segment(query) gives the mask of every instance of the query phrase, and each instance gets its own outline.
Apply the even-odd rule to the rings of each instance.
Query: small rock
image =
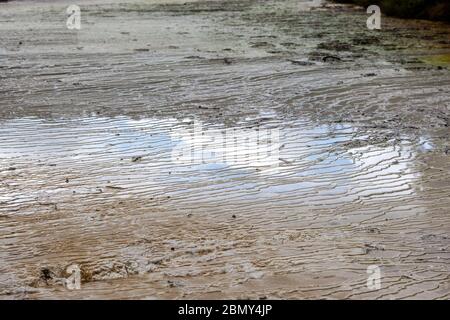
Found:
[[[370,227],[366,230],[370,233],[378,233],[379,235],[380,231],[378,228],[373,227]]]
[[[340,57],[336,56],[335,56],[327,55],[329,56],[324,56],[322,59],[323,62],[335,62],[343,60]]]
[[[52,279],[54,275],[52,271],[48,268],[44,267],[45,268],[41,268],[40,273],[40,279],[44,280],[46,282]]]
[[[314,65],[314,63],[312,62],[307,61],[291,60],[287,60],[289,61],[293,64],[295,65],[308,66]]]

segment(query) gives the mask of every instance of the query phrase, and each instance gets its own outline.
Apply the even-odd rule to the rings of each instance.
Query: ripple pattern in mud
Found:
[[[450,79],[448,70],[429,67],[410,57],[424,53],[448,51],[448,44],[430,41],[449,34],[448,29],[436,23],[420,29],[415,23],[386,18],[385,32],[371,37],[357,25],[366,17],[342,7],[294,10],[298,3],[269,1],[263,6],[241,1],[157,4],[145,2],[104,0],[83,4],[84,28],[76,36],[61,25],[58,13],[64,5],[48,2],[38,11],[24,4],[12,3],[0,13],[0,32],[0,298],[415,298],[449,299],[449,151]],[[67,291],[63,285],[67,266],[76,263],[82,267],[82,291]],[[380,265],[382,272],[382,289],[370,292],[366,285],[368,265]],[[325,50],[337,37],[350,52]],[[177,157],[180,145],[190,150],[190,157]],[[258,145],[245,142],[257,133],[261,139]],[[258,156],[264,161],[248,161],[247,155]]]

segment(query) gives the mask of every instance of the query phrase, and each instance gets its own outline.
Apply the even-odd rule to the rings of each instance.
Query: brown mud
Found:
[[[80,2],[82,30],[66,29],[65,0],[0,3],[0,299],[79,298],[129,298],[150,299],[173,298],[249,298],[450,299],[450,72],[445,64],[426,63],[450,54],[450,27],[446,24],[383,17],[381,31],[366,29],[367,14],[349,6],[328,4],[320,8],[296,1],[135,1],[101,0]],[[194,123],[200,123],[204,130],[234,131],[276,129],[279,134],[279,156],[267,166],[185,162],[173,158],[173,148],[180,142],[193,145]],[[67,267],[73,263],[81,267],[81,290],[67,290],[63,285]],[[368,265],[381,267],[382,289],[370,290],[366,285]]]

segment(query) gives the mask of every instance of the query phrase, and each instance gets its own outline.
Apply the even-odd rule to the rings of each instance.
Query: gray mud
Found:
[[[130,298],[149,299],[172,298],[251,298],[448,299],[450,278],[450,74],[447,65],[425,63],[429,57],[444,57],[450,53],[450,27],[444,24],[383,17],[382,31],[367,31],[365,11],[348,6],[332,5],[317,7],[295,1],[77,1],[82,10],[82,30],[67,30],[65,11],[69,1],[11,2],[0,5],[0,299],[77,298]],[[279,143],[264,163],[230,161],[227,157],[211,162],[186,161],[173,155],[180,142],[197,152],[196,124],[206,132],[276,132]],[[81,267],[81,290],[67,290],[63,285],[67,267],[73,263]],[[369,290],[366,284],[370,264],[382,268],[382,289]]]

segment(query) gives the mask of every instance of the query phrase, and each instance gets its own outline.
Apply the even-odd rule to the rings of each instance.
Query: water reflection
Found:
[[[27,182],[28,194],[21,190],[12,193],[4,188],[1,198],[6,204],[12,199],[26,201],[49,193],[53,197],[67,193],[67,187],[62,176],[71,176],[69,185],[81,193],[89,194],[103,187],[120,188],[122,194],[142,194],[171,195],[184,203],[207,201],[226,204],[229,198],[243,202],[261,199],[276,199],[274,206],[293,203],[324,206],[347,202],[412,195],[415,190],[411,186],[419,175],[411,166],[416,153],[413,144],[406,138],[399,142],[387,141],[382,144],[371,144],[366,134],[359,133],[357,129],[345,124],[331,126],[323,125],[314,125],[304,120],[280,121],[275,117],[256,123],[251,119],[231,128],[221,124],[213,124],[194,119],[183,120],[154,118],[135,120],[125,117],[110,118],[87,118],[75,120],[46,121],[33,118],[11,120],[3,122],[0,131],[0,161],[3,167],[14,167],[15,171],[33,173]],[[420,146],[430,145],[421,141]]]

